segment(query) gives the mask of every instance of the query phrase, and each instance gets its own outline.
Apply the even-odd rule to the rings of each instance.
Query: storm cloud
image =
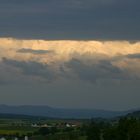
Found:
[[[139,98],[140,100],[140,62],[140,13],[140,0],[0,0],[0,103],[7,104],[45,104],[57,107],[82,108],[98,108],[118,110],[123,109],[138,108],[140,105]]]
[[[11,69],[15,69],[16,70],[12,72],[11,75],[15,75],[16,78],[17,74],[17,71],[23,78],[24,76],[27,82],[28,82],[29,79],[32,78],[35,80],[35,78],[38,79],[38,83],[39,81],[40,83],[42,78],[42,81],[47,82],[51,81],[55,79],[55,73],[52,72],[54,71],[50,69],[52,68],[45,64],[46,65],[44,65],[40,63],[31,61],[26,62],[24,61],[11,60],[9,59],[3,58],[1,64],[3,64],[10,68],[9,72]],[[18,79],[20,83],[20,80],[23,81],[20,79]],[[3,72],[4,74],[4,71]]]
[[[98,61],[97,63],[93,64],[86,64],[83,62],[79,60],[73,59],[71,61],[66,64],[69,68],[73,70],[79,77],[80,79],[88,81],[93,82],[93,83],[97,81],[95,80],[102,80],[100,79],[109,80],[107,79],[115,80],[113,79],[118,80],[116,79],[120,80],[124,80],[128,79],[128,75],[126,75],[126,73],[118,67],[117,66],[113,66],[110,61]]]
[[[140,103],[139,101],[140,95],[139,93],[140,89],[140,65],[139,61],[140,47],[140,41],[133,42],[125,41],[101,41],[93,40],[89,41],[67,40],[56,40],[52,41],[48,40],[28,40],[12,38],[0,38],[0,102],[4,104],[45,104],[58,107],[81,108],[98,108],[118,110],[139,107]]]
[[[92,39],[105,40],[139,40],[140,38],[139,28],[140,22],[140,12],[139,8],[140,2],[139,0],[82,0],[50,0],[29,0],[31,1],[26,0],[22,1],[16,0],[0,0],[0,31],[1,29],[0,36],[3,37],[11,37],[33,39],[49,39],[54,40],[58,39],[65,40],[72,40],[70,39],[79,40],[88,40]]]
[[[53,83],[57,80],[61,79],[75,79],[80,80],[94,84],[98,81],[102,81],[111,80],[115,81],[122,80],[120,81],[131,80],[140,80],[140,69],[139,60],[140,44],[139,42],[131,43],[127,41],[71,41],[69,40],[65,41],[61,40],[57,41],[37,40],[21,40],[9,38],[0,38],[0,55],[1,71],[1,75],[12,75],[8,77],[16,76],[17,80],[14,78],[16,82],[20,81],[21,77],[23,77],[25,83],[29,81],[32,77],[37,83],[41,80],[45,82]],[[3,77],[1,79],[1,83],[5,83],[11,81]],[[7,69],[12,71],[7,74]]]

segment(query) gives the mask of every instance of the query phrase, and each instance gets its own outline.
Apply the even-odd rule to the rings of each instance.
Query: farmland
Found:
[[[129,140],[127,139],[134,140],[139,140],[140,138],[140,120],[139,116],[135,117],[138,115],[133,116],[132,114],[127,115],[129,116],[120,117],[109,119],[103,119],[99,118],[93,119],[65,119],[41,117],[25,116],[17,116],[19,115],[11,116],[11,115],[0,117],[0,137],[4,137],[8,140],[13,140],[16,136],[19,140],[23,140],[27,135],[29,139],[30,140],[82,140],[113,140]]]

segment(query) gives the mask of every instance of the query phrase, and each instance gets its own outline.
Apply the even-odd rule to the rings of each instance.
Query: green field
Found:
[[[129,117],[131,116],[126,117],[107,120],[103,119],[85,120],[78,120],[58,119],[52,119],[36,117],[23,117],[23,119],[20,115],[20,118],[16,117],[0,118],[0,137],[4,136],[7,140],[11,140],[15,137],[22,138],[24,138],[25,135],[29,137],[30,140],[113,140],[140,140],[140,118],[138,117]]]

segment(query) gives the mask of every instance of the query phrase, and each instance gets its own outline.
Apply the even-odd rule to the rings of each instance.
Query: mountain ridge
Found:
[[[96,118],[100,117],[105,118],[111,118],[113,117],[127,115],[127,114],[133,112],[131,111],[113,111],[98,109],[71,109],[59,108],[55,108],[45,105],[21,105],[17,106],[9,105],[0,105],[0,114],[14,114],[34,116],[50,117],[53,118],[68,118],[83,119]]]

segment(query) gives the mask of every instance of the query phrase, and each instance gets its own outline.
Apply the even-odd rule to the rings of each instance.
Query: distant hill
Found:
[[[140,118],[140,109],[139,111],[135,111],[126,115],[129,117],[131,117]]]
[[[128,111],[111,111],[91,109],[68,109],[56,108],[52,108],[48,106],[32,106],[30,105],[16,106],[0,105],[0,114],[18,114],[25,115],[38,116],[42,116],[52,118],[69,118],[78,119],[95,118],[99,117],[104,118],[111,118],[113,117],[125,115],[129,113]]]
[[[5,113],[7,114],[3,113],[0,113],[0,119],[4,119],[2,118],[7,119],[26,119],[35,118],[39,118],[36,116],[37,117],[33,116],[26,115],[18,114],[9,114]]]

